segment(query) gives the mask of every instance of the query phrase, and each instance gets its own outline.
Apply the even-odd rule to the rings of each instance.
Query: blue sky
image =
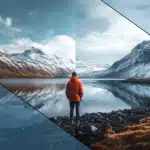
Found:
[[[74,29],[73,28],[74,23],[75,19],[75,1],[71,0],[31,0],[25,0],[27,1],[21,0],[1,0],[0,5],[0,22],[4,22],[7,18],[6,24],[5,25],[1,25],[0,36],[0,42],[2,43],[6,43],[13,38],[16,38],[29,37],[31,40],[40,42],[44,38],[52,34],[57,35],[66,35],[73,36]],[[12,33],[13,34],[8,34],[7,35],[7,31]],[[5,30],[6,32],[2,32],[2,30]]]
[[[54,52],[57,53],[61,53],[63,57],[67,55],[70,57],[74,57],[75,53],[75,43],[74,39],[75,33],[75,18],[76,12],[75,14],[76,2],[73,0],[24,0],[1,0],[0,3],[0,49],[9,53],[22,52],[26,49],[30,48],[32,46],[38,47],[44,50],[45,52],[50,53]]]
[[[34,0],[30,1],[16,0],[11,1],[9,0],[1,0],[0,5],[0,50],[11,53],[22,52],[32,46],[40,48],[47,53],[59,53],[63,57],[71,58],[75,58],[100,64],[111,64],[120,59],[126,55],[131,52],[132,48],[144,40],[149,40],[149,36],[141,30],[99,0]],[[115,0],[115,3],[109,0],[105,0],[108,2],[119,10],[119,9],[123,11],[126,16],[138,23],[138,21],[143,28],[150,28],[148,19],[150,2],[146,4],[142,3],[139,1],[135,0],[130,3],[128,2],[119,2],[119,0]]]

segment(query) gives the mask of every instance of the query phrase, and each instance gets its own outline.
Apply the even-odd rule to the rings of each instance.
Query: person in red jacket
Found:
[[[73,117],[74,105],[76,108],[76,120],[79,125],[79,119],[80,115],[79,111],[80,101],[82,100],[83,94],[83,88],[82,84],[79,80],[76,74],[76,72],[73,72],[69,82],[67,83],[66,88],[66,95],[70,103],[70,117],[73,125]]]

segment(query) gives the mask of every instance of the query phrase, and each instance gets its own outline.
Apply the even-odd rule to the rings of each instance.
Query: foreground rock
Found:
[[[98,113],[84,114],[84,115],[80,117],[80,124],[77,128],[76,124],[72,125],[68,117],[63,117],[51,118],[51,120],[57,124],[59,126],[71,134],[83,143],[89,146],[94,143],[102,141],[105,137],[105,134],[109,131],[106,129],[112,129],[116,133],[122,131],[122,132],[126,130],[125,126],[132,124],[138,123],[140,119],[150,116],[150,108],[139,108],[141,109],[121,110],[114,112],[116,111],[114,111],[110,113]]]

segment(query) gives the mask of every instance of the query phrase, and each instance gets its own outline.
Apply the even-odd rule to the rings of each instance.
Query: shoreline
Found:
[[[67,117],[62,117],[50,118],[50,120],[54,122],[57,125],[68,132],[73,136],[79,140],[81,142],[89,147],[91,147],[91,145],[104,140],[105,138],[105,136],[108,131],[108,129],[112,129],[111,130],[116,133],[123,132],[127,129],[125,127],[128,125],[138,124],[140,120],[146,117],[150,117],[150,108],[139,108],[135,109],[125,109],[123,110],[113,111],[110,113],[103,113],[99,112],[95,113],[87,113],[81,116],[80,117],[80,124],[77,128],[76,124],[71,125],[70,119]]]

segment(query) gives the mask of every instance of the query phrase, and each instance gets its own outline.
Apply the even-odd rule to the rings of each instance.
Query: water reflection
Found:
[[[133,108],[142,107],[150,107],[150,85],[148,84],[140,84],[126,83],[114,81],[100,81],[98,82],[93,84],[93,86],[101,88],[102,87],[106,89],[112,93],[115,97],[120,99]]]
[[[4,150],[8,150],[12,149],[19,150],[42,150],[40,149],[47,150],[60,150],[64,149],[66,150],[70,150],[70,146],[71,144],[73,150],[79,149],[83,150],[87,150],[89,149],[68,134],[63,130],[55,125],[55,124],[51,122],[44,116],[39,113],[35,113],[32,108],[18,98],[13,94],[6,89],[1,86],[0,87],[0,121],[1,119],[0,128],[0,148]],[[10,99],[5,99],[8,98]]]
[[[102,81],[92,80],[87,82],[84,79],[83,83],[84,89],[84,97],[81,103],[81,109],[80,107],[81,114],[89,113],[94,112],[110,112],[113,110],[123,109],[127,109],[141,107],[147,107],[150,96],[149,92],[150,90],[150,86],[146,85],[130,84],[123,83],[116,81]],[[35,79],[37,80],[18,80],[9,82],[4,80],[0,82],[5,86],[10,89],[14,93],[28,103],[49,117],[65,116],[69,116],[69,104],[66,98],[65,93],[65,88],[67,79],[63,79],[49,80],[47,79],[41,80]],[[9,95],[3,95],[3,97],[0,101],[1,104],[7,102],[11,103],[11,99]]]

